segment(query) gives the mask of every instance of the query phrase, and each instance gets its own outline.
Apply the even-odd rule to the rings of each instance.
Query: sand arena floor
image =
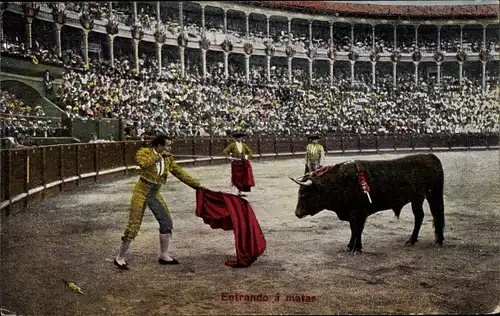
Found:
[[[157,264],[158,244],[157,222],[147,209],[141,231],[129,254],[130,271],[119,271],[111,262],[119,243],[127,217],[128,208],[135,177],[108,183],[102,183],[77,191],[61,194],[2,222],[1,285],[1,308],[24,315],[177,315],[403,313],[489,313],[498,306],[500,289],[499,280],[500,183],[498,150],[467,153],[454,152],[438,154],[445,168],[445,247],[433,249],[432,219],[426,202],[424,206],[425,216],[418,243],[412,248],[405,248],[404,244],[413,229],[413,215],[409,205],[404,208],[398,222],[391,210],[368,218],[363,237],[364,254],[354,256],[344,252],[349,236],[349,226],[327,211],[299,220],[294,216],[298,187],[286,177],[300,175],[303,170],[302,160],[254,162],[254,170],[257,186],[249,198],[267,240],[267,250],[249,269],[233,269],[224,265],[225,260],[235,255],[233,232],[211,229],[194,215],[195,192],[172,177],[162,191],[173,215],[174,231],[171,252],[182,263],[177,266],[161,266]],[[229,191],[229,165],[189,168],[209,189]],[[227,301],[223,299],[234,294],[267,295],[268,302]],[[82,288],[83,295],[71,292],[61,279],[73,280]],[[286,295],[306,295],[315,298],[309,302],[286,301]],[[344,156],[327,158],[327,163],[332,164],[356,158]],[[361,159],[381,159],[378,154]],[[274,301],[277,292],[281,295],[279,301]]]

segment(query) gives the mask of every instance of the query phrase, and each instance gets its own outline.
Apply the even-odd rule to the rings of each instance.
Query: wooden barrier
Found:
[[[135,164],[135,153],[141,147],[150,145],[144,141],[127,141],[123,142],[72,144],[5,150],[1,151],[1,167],[0,209],[3,215],[8,215],[11,208],[15,205],[27,206],[58,192],[101,180],[134,173],[138,168]],[[498,134],[460,134],[444,135],[389,135],[385,136],[369,135],[341,135],[325,137],[320,141],[325,147],[329,155],[338,154],[365,154],[386,152],[401,152],[432,151],[498,149],[499,139]],[[185,138],[175,140],[171,150],[180,165],[198,165],[218,163],[225,161],[222,152],[229,139],[216,138]],[[245,139],[254,152],[254,159],[276,159],[298,157],[304,157],[307,137],[264,136]]]

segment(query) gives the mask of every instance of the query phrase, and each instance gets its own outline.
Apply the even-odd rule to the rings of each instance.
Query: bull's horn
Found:
[[[294,179],[290,177],[291,180],[297,184],[303,186],[311,186],[313,183],[311,179],[310,181],[310,179],[304,182],[301,182]]]

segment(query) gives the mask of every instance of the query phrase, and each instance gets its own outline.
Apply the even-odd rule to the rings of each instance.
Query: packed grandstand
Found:
[[[160,132],[178,136],[225,136],[238,128],[250,134],[291,135],[355,133],[362,134],[413,134],[498,132],[500,114],[498,82],[500,65],[500,47],[497,5],[371,5],[323,1],[173,2],[73,2],[34,3],[2,2],[0,9],[2,18],[1,57],[24,59],[38,65],[50,65],[65,68],[61,78],[53,78],[48,71],[43,79],[45,89],[41,93],[61,110],[58,117],[44,115],[50,103],[28,105],[22,93],[2,87],[0,106],[2,117],[2,137],[9,137],[18,143],[28,145],[30,137],[70,136],[63,118],[74,120],[121,119],[127,136],[142,137]]]

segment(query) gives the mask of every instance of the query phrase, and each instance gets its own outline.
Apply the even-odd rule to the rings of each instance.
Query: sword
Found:
[[[365,192],[367,196],[370,203],[371,205],[372,203],[372,202],[369,192]]]

